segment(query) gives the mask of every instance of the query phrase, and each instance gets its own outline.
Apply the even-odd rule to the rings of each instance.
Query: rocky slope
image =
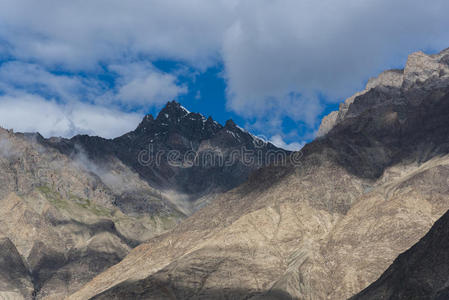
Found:
[[[417,52],[410,55],[404,69],[395,69],[382,72],[378,77],[372,78],[368,81],[364,90],[353,95],[340,104],[339,110],[335,111],[324,117],[317,135],[322,136],[328,133],[334,127],[344,119],[349,108],[356,98],[365,94],[374,88],[382,86],[385,87],[400,88],[404,90],[419,86],[426,81],[447,76],[449,72],[448,61],[448,56],[449,52],[447,49],[435,55],[427,55],[422,52]]]
[[[203,205],[210,200],[209,193],[216,195],[244,181],[250,172],[262,165],[248,164],[239,157],[223,166],[214,165],[182,166],[176,165],[165,156],[160,165],[145,165],[138,160],[139,153],[147,149],[151,140],[158,151],[168,150],[191,151],[198,157],[207,152],[207,145],[212,145],[214,151],[225,152],[224,158],[230,157],[229,152],[245,147],[262,151],[269,149],[281,150],[254,137],[230,121],[223,126],[198,114],[189,113],[176,102],[170,102],[155,120],[148,115],[135,131],[113,140],[108,140],[97,137],[77,136],[70,140],[58,138],[45,139],[38,134],[24,134],[0,129],[0,210],[0,299],[60,299],[74,292],[100,272],[122,260],[133,247],[173,227],[192,212],[192,199],[201,198],[196,205]],[[186,193],[188,197],[173,197],[179,193]],[[168,194],[167,189],[174,193]]]
[[[133,170],[150,185],[161,192],[161,196],[176,206],[179,210],[188,215],[194,211],[198,204],[205,205],[207,196],[226,191],[238,186],[246,180],[251,172],[269,163],[266,153],[270,151],[283,153],[287,152],[252,135],[239,127],[231,120],[227,121],[224,127],[210,117],[206,118],[200,114],[189,112],[176,101],[168,102],[155,119],[152,115],[147,115],[135,130],[115,139],[110,140],[97,137],[83,136],[76,136],[69,140],[52,139],[49,143],[64,153],[72,155],[81,151],[98,164],[107,166],[110,157],[118,159]],[[118,205],[127,211],[139,213],[147,206],[148,200],[133,198],[131,202],[124,199],[118,200]],[[195,202],[201,198],[200,204]]]
[[[332,299],[345,299],[359,292],[378,278],[399,254],[414,245],[449,208],[449,118],[449,94],[448,49],[437,55],[411,54],[404,71],[385,72],[364,92],[357,95],[339,110],[335,122],[329,126],[328,133],[303,148],[299,166],[297,153],[285,166],[271,166],[255,172],[246,183],[222,195],[170,231],[154,238],[131,251],[121,262],[96,277],[68,299]]]
[[[449,298],[449,287],[448,283],[449,273],[449,212],[446,212],[432,227],[430,231],[416,244],[412,248],[401,254],[387,270],[383,273],[381,277],[360,293],[350,299],[405,299],[409,300],[418,299],[430,299],[443,300]]]
[[[60,299],[65,295],[76,290],[81,285],[106,268],[120,261],[136,245],[176,224],[179,219],[177,215],[170,214],[130,216],[122,212],[115,204],[119,187],[117,183],[131,181],[127,188],[143,190],[148,194],[154,191],[150,187],[130,170],[118,161],[111,162],[115,167],[114,172],[102,172],[91,162],[84,161],[78,157],[68,157],[49,147],[45,147],[45,140],[37,134],[18,134],[0,128],[0,204],[2,208],[0,212],[0,233],[1,239],[0,262],[0,298],[13,299],[27,299],[48,297],[52,299]]]

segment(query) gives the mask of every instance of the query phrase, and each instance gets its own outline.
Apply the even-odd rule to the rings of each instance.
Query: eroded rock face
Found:
[[[348,108],[354,101],[358,97],[365,94],[376,87],[386,87],[397,88],[405,91],[414,88],[422,87],[425,82],[428,88],[436,88],[429,85],[427,81],[432,81],[436,84],[440,84],[442,86],[446,85],[446,81],[449,80],[449,50],[447,49],[438,54],[432,55],[428,55],[422,52],[413,53],[409,56],[404,69],[400,70],[397,69],[384,71],[378,76],[369,80],[364,90],[355,94],[344,101],[340,106],[338,111],[331,112],[328,116],[324,117],[322,122],[319,128],[317,136],[320,137],[326,134],[337,124],[345,119]]]
[[[182,218],[182,214],[174,215],[174,208],[166,214],[153,215],[142,213],[138,216],[126,215],[116,204],[118,198],[125,192],[141,191],[150,195],[153,190],[133,172],[118,161],[111,161],[108,171],[98,169],[92,161],[82,161],[79,157],[69,157],[45,145],[45,140],[37,134],[17,134],[0,128],[0,207],[0,225],[1,229],[0,250],[0,296],[5,299],[60,299],[76,290],[100,272],[117,263],[126,256],[132,247],[169,228]]]
[[[325,116],[324,116],[322,120],[319,128],[317,134],[318,137],[323,136],[329,132],[335,125],[339,116],[339,111],[332,111],[332,112]]]
[[[346,299],[371,283],[384,271],[397,255],[415,243],[427,230],[448,205],[446,185],[435,187],[435,167],[443,163],[442,182],[448,179],[448,158],[443,162],[431,162],[421,170],[413,168],[406,170],[391,168],[395,178],[386,185],[375,186],[370,192],[363,194],[363,182],[356,182],[350,177],[344,178],[344,170],[335,170],[333,176],[327,177],[318,169],[312,170],[332,192],[327,195],[319,190],[323,187],[318,185],[311,191],[312,182],[318,182],[316,177],[302,180],[292,174],[276,187],[272,187],[262,194],[255,192],[243,196],[241,191],[213,203],[171,233],[138,248],[121,262],[96,278],[69,299],[88,299],[97,294],[96,299],[149,299],[178,298],[219,299],[226,298],[245,299]],[[337,204],[331,204],[339,198],[348,202],[355,202],[346,214],[335,211]],[[346,190],[339,190],[339,185],[346,186]],[[142,268],[134,267],[137,260]],[[233,211],[228,215],[224,210]],[[239,203],[253,201],[244,205]]]
[[[428,80],[434,80],[443,78],[447,78],[449,75],[449,66],[448,62],[449,54],[449,50],[447,49],[435,55],[427,55],[422,52],[417,52],[410,55],[407,61],[404,71],[404,81],[402,86],[407,89],[415,86],[419,86]]]
[[[155,119],[152,115],[147,115],[135,130],[117,138],[111,140],[83,135],[74,137],[70,140],[60,139],[50,139],[49,144],[70,156],[74,153],[83,152],[93,161],[100,165],[108,166],[110,158],[118,160],[138,174],[140,178],[159,191],[159,196],[174,205],[184,214],[189,215],[197,208],[196,201],[202,197],[203,203],[206,196],[227,191],[246,181],[250,173],[270,163],[269,151],[287,155],[288,151],[277,148],[273,145],[256,137],[239,127],[230,119],[224,126],[218,123],[211,118],[206,118],[200,114],[189,112],[176,101],[168,102]],[[118,200],[127,211],[137,213],[147,209],[157,210],[157,207],[147,207],[148,202],[143,194],[136,197]]]
[[[415,244],[449,208],[449,140],[447,136],[449,125],[449,85],[445,76],[433,76],[408,88],[398,87],[396,74],[385,74],[385,79],[395,86],[378,85],[356,98],[347,107],[344,117],[327,135],[303,147],[301,165],[262,168],[254,173],[245,184],[220,196],[169,232],[155,238],[133,250],[125,259],[98,276],[72,295],[68,299],[162,299],[167,298],[224,299],[347,299],[368,286],[384,272],[397,256]]]
[[[372,78],[367,82],[365,90],[369,90],[378,86],[388,86],[400,88],[402,86],[404,79],[404,73],[407,73],[407,71],[396,69],[392,69],[394,70],[388,70],[383,72],[377,77]]]
[[[188,111],[175,102],[169,102],[156,119],[147,115],[136,130],[114,140],[85,136],[77,136],[70,140],[58,138],[45,139],[38,134],[16,133],[0,128],[0,226],[4,236],[1,246],[6,250],[0,253],[0,263],[4,262],[0,271],[0,296],[9,299],[61,299],[77,290],[96,275],[122,260],[133,247],[173,227],[194,210],[193,199],[201,197],[200,205],[206,205],[210,200],[209,193],[216,195],[239,184],[247,178],[249,173],[265,164],[245,164],[240,155],[228,165],[171,166],[167,160],[162,160],[160,165],[148,166],[138,160],[140,151],[148,151],[149,143],[154,144],[154,152],[176,150],[181,154],[192,150],[196,156],[206,155],[210,149],[224,154],[224,158],[233,157],[231,152],[243,148],[265,152],[271,149],[285,152],[253,136],[230,121],[223,126],[209,118]],[[16,268],[18,272],[10,272],[10,268]]]

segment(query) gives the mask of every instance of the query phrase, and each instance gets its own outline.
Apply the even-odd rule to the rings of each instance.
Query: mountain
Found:
[[[370,285],[387,269],[398,255],[413,246],[449,208],[449,118],[449,49],[429,56],[421,52],[410,54],[404,69],[388,71],[368,83],[366,90],[348,99],[339,109],[324,120],[320,130],[321,136],[303,148],[300,155],[293,153],[286,164],[266,166],[254,172],[246,182],[227,192],[217,195],[213,201],[167,232],[155,237],[133,249],[121,262],[103,272],[69,297],[69,299],[333,299],[347,299]]]
[[[206,118],[200,114],[190,112],[176,102],[168,102],[155,119],[151,114],[146,116],[134,131],[114,139],[106,139],[82,135],[76,136],[69,140],[54,139],[50,140],[50,145],[69,155],[84,152],[89,159],[100,165],[107,166],[110,157],[118,159],[133,170],[151,186],[160,191],[161,195],[183,213],[189,215],[198,207],[207,203],[207,196],[223,192],[231,189],[246,181],[250,173],[257,169],[270,163],[267,153],[272,152],[287,155],[287,151],[277,148],[273,145],[254,136],[236,125],[232,120],[228,120],[224,126],[220,125],[210,117]],[[148,205],[148,200],[125,197],[117,201],[117,205],[126,211],[138,213]],[[148,206],[149,210],[156,208]]]
[[[449,210],[434,224],[429,232],[417,243],[411,248],[399,256],[387,270],[383,273],[381,277],[364,290],[350,299],[407,299],[411,300],[416,299],[428,299],[443,300],[449,298],[449,288],[448,284],[449,272]]]
[[[81,158],[69,157],[50,147],[44,147],[45,141],[39,134],[22,134],[0,129],[0,203],[2,207],[0,214],[0,298],[11,299],[60,299],[65,295],[75,291],[83,284],[108,267],[120,261],[136,245],[176,224],[178,218],[168,215],[134,217],[126,215],[115,206],[116,191],[121,188],[116,184],[122,182],[122,188],[139,189],[149,194],[154,191],[134,173],[118,161],[111,161],[110,165],[116,165],[116,173],[101,173],[99,168],[92,172],[95,164],[86,165]]]
[[[134,131],[112,140],[82,135],[71,139],[55,138],[46,139],[37,133],[18,133],[0,128],[0,221],[0,299],[61,299],[77,290],[96,275],[120,261],[137,245],[172,228],[199,206],[204,205],[221,193],[245,181],[250,173],[270,161],[257,163],[257,154],[271,151],[282,154],[286,152],[253,136],[230,121],[223,126],[198,114],[188,112],[176,102],[169,102],[155,120],[149,114]],[[148,156],[149,145],[154,146],[155,154],[162,153],[159,164],[150,165],[139,159],[140,152]],[[179,165],[177,157],[169,156],[173,153],[183,155],[187,152],[197,158],[206,157],[197,164],[186,165],[189,161],[183,160],[184,165]],[[234,158],[221,165],[210,160],[216,157],[225,159]],[[247,150],[245,157],[240,156],[242,149]],[[256,163],[247,162],[251,157]]]

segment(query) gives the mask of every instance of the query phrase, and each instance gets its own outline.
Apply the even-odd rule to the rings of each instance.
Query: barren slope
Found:
[[[396,256],[417,242],[449,207],[449,191],[446,185],[449,179],[448,152],[449,113],[448,50],[436,55],[412,54],[398,84],[396,80],[379,80],[365,92],[354,98],[328,134],[303,148],[301,166],[291,164],[281,167],[269,167],[256,172],[247,183],[217,199],[168,233],[155,238],[133,250],[124,260],[93,279],[68,299],[191,299],[240,299],[259,298],[266,299],[345,299],[369,285],[389,266]]]
[[[118,161],[111,161],[109,171],[97,169],[94,163],[75,157],[68,157],[51,148],[46,147],[42,137],[36,134],[31,135],[17,134],[0,128],[0,206],[0,224],[2,237],[0,258],[0,297],[19,299],[46,298],[59,299],[74,291],[104,269],[120,261],[134,246],[176,224],[179,218],[172,214],[130,216],[125,214],[116,207],[115,201],[121,189],[139,190],[151,195],[152,189],[130,170]]]

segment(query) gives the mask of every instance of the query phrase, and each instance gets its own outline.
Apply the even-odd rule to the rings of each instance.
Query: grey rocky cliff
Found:
[[[388,87],[397,88],[405,91],[414,87],[422,86],[425,81],[434,80],[438,82],[444,82],[449,79],[449,48],[439,53],[434,55],[428,55],[420,51],[413,53],[408,57],[405,68],[401,70],[399,69],[388,70],[383,72],[377,77],[369,79],[364,90],[356,93],[341,103],[338,111],[335,111],[324,117],[318,130],[317,137],[325,136],[337,124],[344,120],[349,107],[356,98],[365,94],[376,87]]]

